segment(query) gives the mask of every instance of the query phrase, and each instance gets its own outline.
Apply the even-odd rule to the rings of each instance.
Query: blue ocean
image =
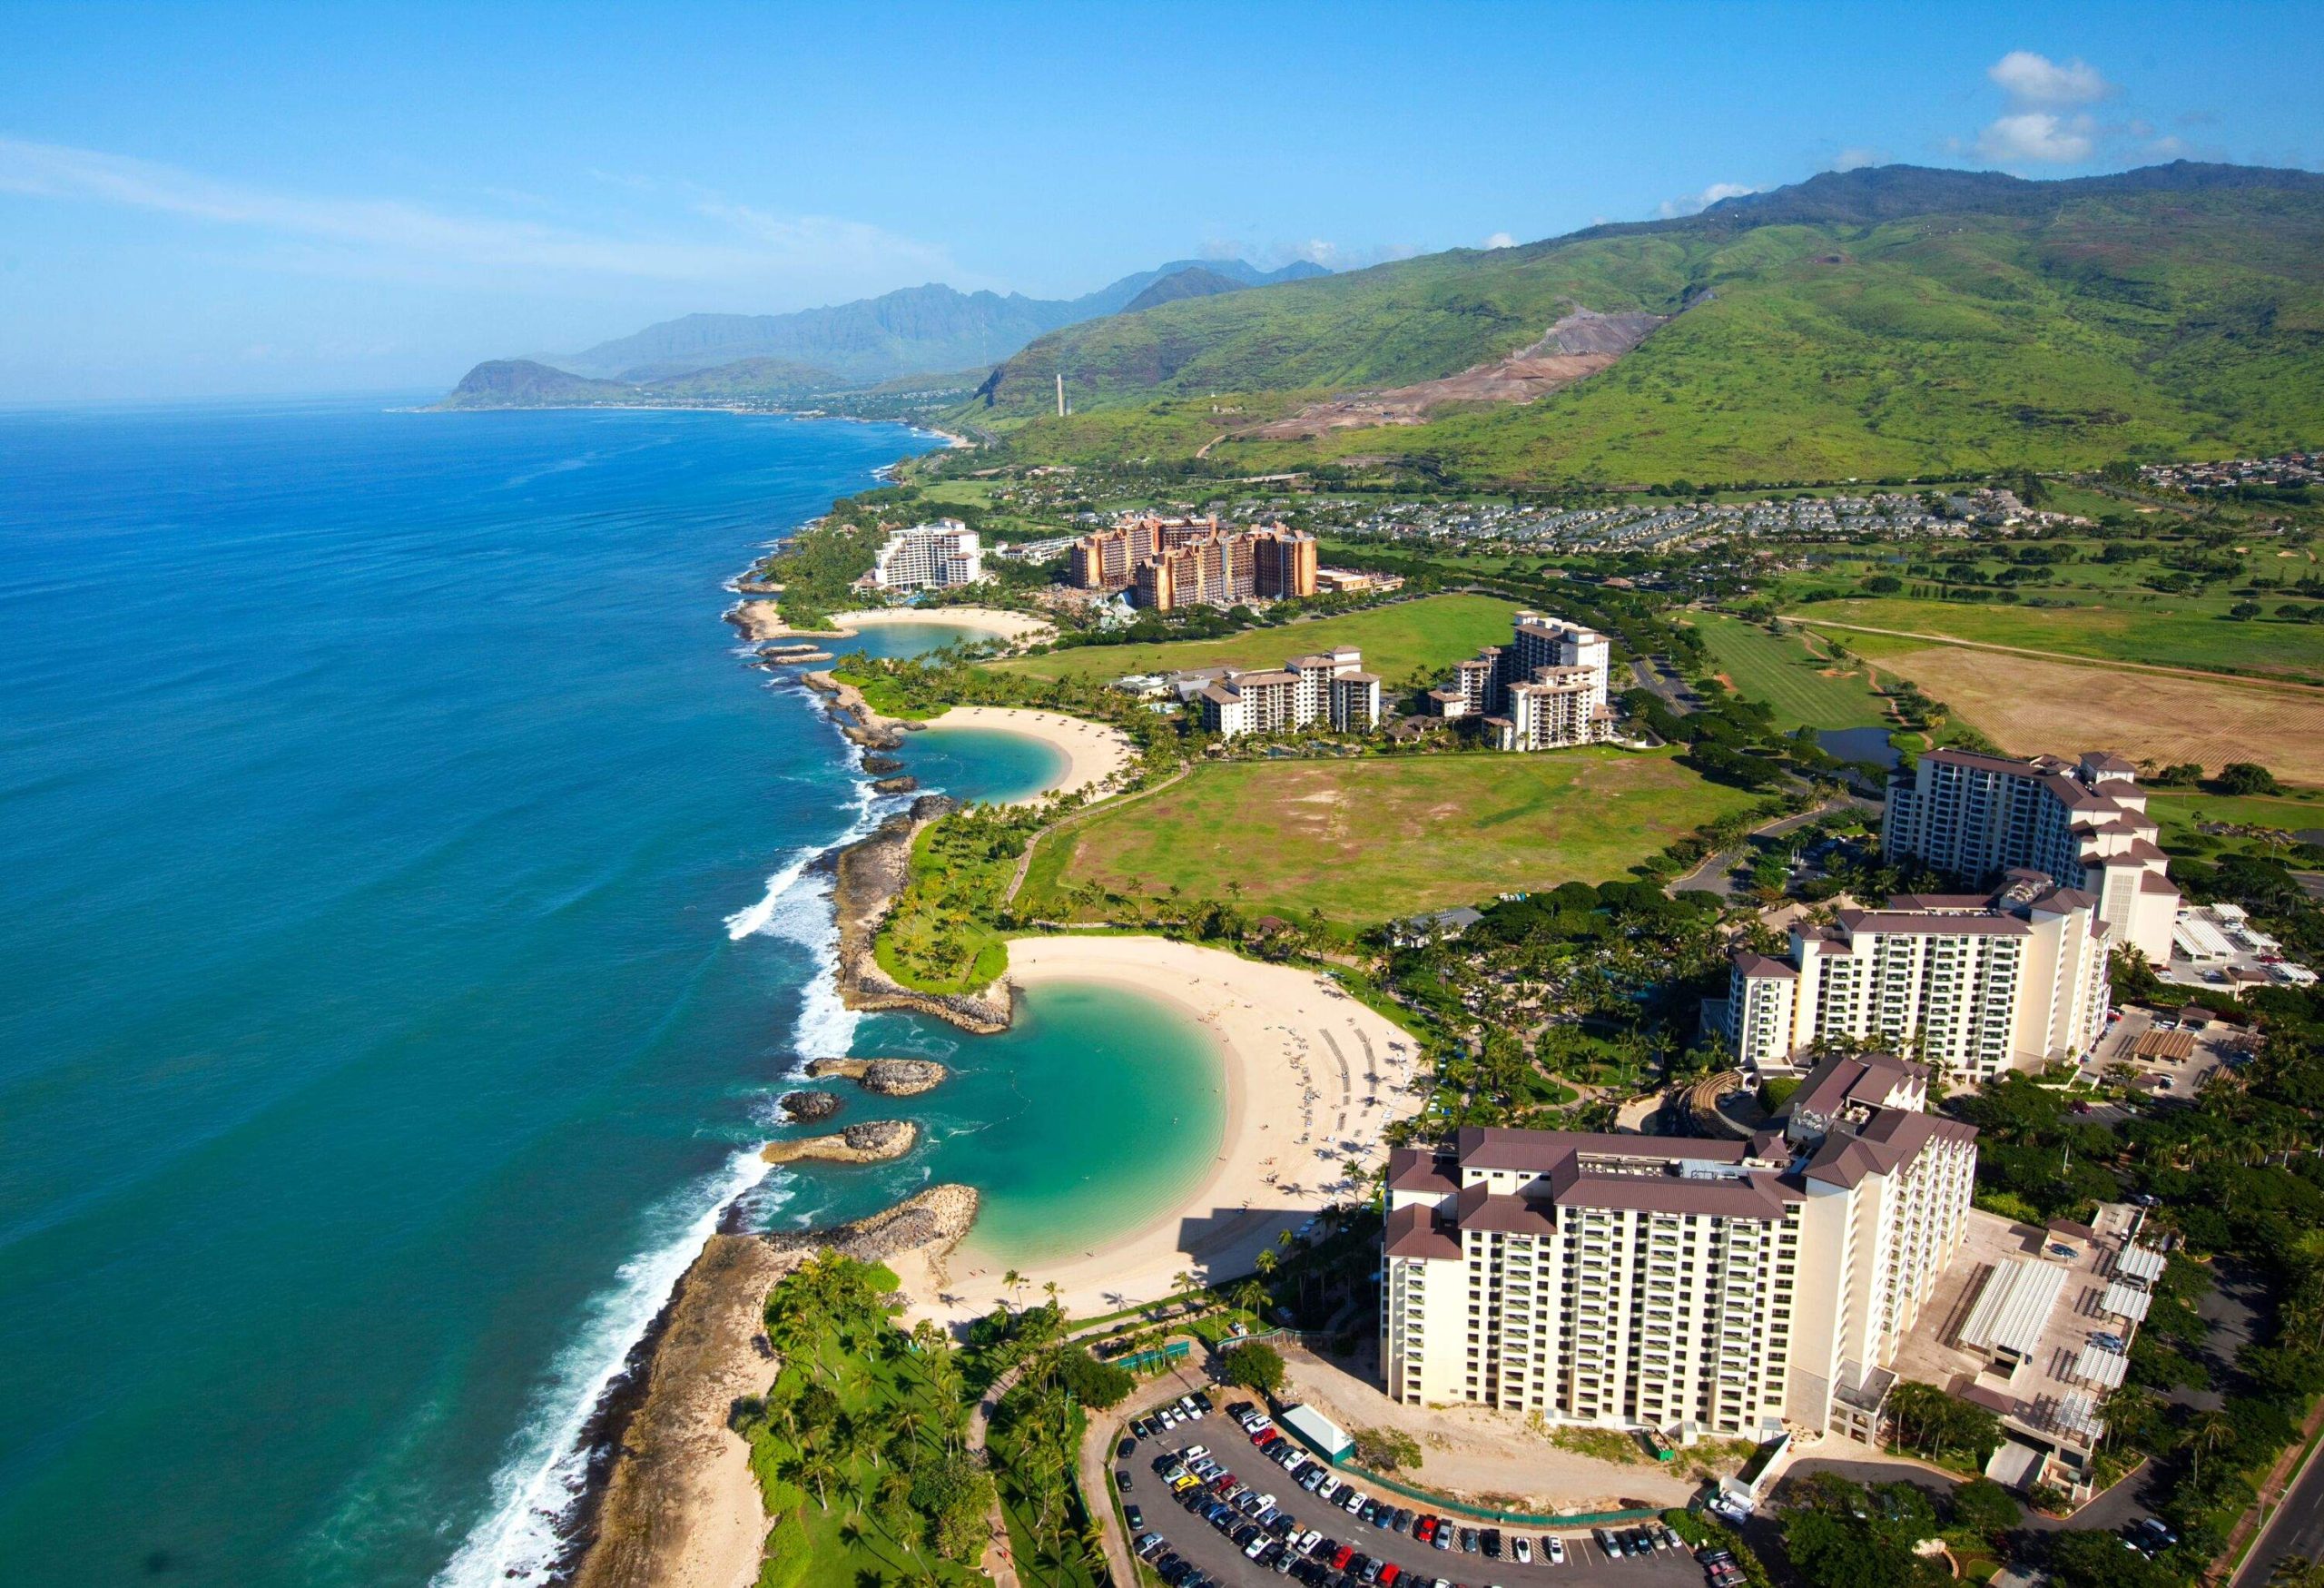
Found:
[[[374,399],[0,412],[0,1563],[10,1584],[464,1584],[537,1580],[576,1470],[576,1432],[724,1204],[756,1180],[775,1095],[802,1056],[872,1046],[953,1052],[960,1044],[891,1018],[868,1036],[828,991],[829,916],[807,863],[879,817],[849,749],[796,685],[746,666],[719,614],[751,555],[933,439],[899,428],[714,413],[403,411]],[[1039,1064],[1074,1011],[1063,1005],[985,1052],[984,1080],[942,1101],[953,1174],[996,1177],[1050,1120],[1014,1067]],[[1042,751],[956,741],[920,769],[933,787],[1003,798],[1040,782]],[[848,1188],[778,1176],[753,1200],[770,1222],[850,1211],[947,1167],[943,1149],[883,1183]]]

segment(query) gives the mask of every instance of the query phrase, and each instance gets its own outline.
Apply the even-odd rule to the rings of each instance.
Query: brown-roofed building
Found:
[[[1795,923],[1786,959],[1738,952],[1731,965],[1724,1029],[1740,1062],[1756,1070],[1787,1070],[1820,1043],[1908,1044],[1956,1081],[1978,1080],[2085,1053],[2102,1033],[2108,1000],[2106,935],[2095,896],[2026,869],[2011,869],[1997,891],[1974,905],[1964,895],[1900,895],[1879,910],[1842,909],[1828,927]]]
[[[2020,760],[1955,749],[1940,749],[1922,755],[1912,772],[1897,772],[1888,784],[1883,829],[1884,855],[1892,862],[1916,861],[1970,883],[1991,883],[2013,867],[2031,868],[2093,896],[2110,946],[2134,945],[2157,965],[2168,962],[2180,893],[2167,879],[2167,857],[2155,841],[2160,833],[2132,763],[2115,754],[2093,751],[2073,764],[2051,755]]]
[[[1958,1241],[1974,1174],[1974,1131],[1921,1111],[1929,1071],[1888,1055],[1827,1061],[1802,1089],[1783,1125],[1744,1141],[1466,1128],[1437,1149],[1397,1149],[1387,1166],[1382,1365],[1388,1394],[1407,1405],[1477,1402],[1569,1422],[1764,1436],[1790,1420],[1824,1427],[1842,1391],[1889,1359]]]

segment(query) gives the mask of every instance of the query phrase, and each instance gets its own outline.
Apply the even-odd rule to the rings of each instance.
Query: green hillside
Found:
[[[1602,483],[1824,479],[2093,464],[2130,455],[2210,455],[2315,444],[2324,429],[2324,177],[2184,165],[2061,183],[1897,168],[1825,178],[1672,222],[1608,229],[1513,250],[1455,252],[1270,290],[1172,303],[1046,336],[1004,365],[961,421],[1006,435],[1018,456],[1073,457],[1101,433],[1167,456],[1226,434],[1208,456],[1224,471],[1270,470],[1351,459],[1424,459],[1430,470],[1482,481]],[[1239,439],[1234,433],[1317,394],[1434,380],[1524,347],[1573,305],[1676,316],[1613,369],[1528,405],[1472,404],[1418,426],[1344,429],[1316,441]],[[1062,370],[1077,414],[1042,419]]]

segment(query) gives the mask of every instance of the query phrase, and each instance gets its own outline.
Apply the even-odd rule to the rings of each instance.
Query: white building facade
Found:
[[[1994,895],[1900,895],[1879,911],[1841,910],[1830,926],[1795,925],[1786,958],[1739,952],[1731,962],[1726,1033],[1743,1066],[1760,1070],[1789,1069],[1823,1045],[1902,1048],[1958,1081],[1981,1081],[2013,1069],[2034,1069],[2086,1053],[2102,1033],[2110,998],[2104,929],[2092,894],[2058,886],[2039,873],[2019,872]]]
[[[1339,732],[1366,733],[1378,727],[1383,693],[1379,677],[1362,670],[1360,651],[1344,646],[1327,653],[1293,658],[1277,671],[1230,672],[1196,695],[1204,730],[1228,738],[1324,725]]]
[[[869,582],[880,588],[898,592],[973,584],[984,578],[980,535],[957,520],[944,519],[907,528],[891,535],[877,554]]]
[[[1977,887],[2014,869],[2034,869],[2094,897],[2109,945],[2135,947],[2158,967],[2167,963],[2181,895],[2167,876],[2168,861],[2133,765],[2117,755],[2093,752],[2071,763],[2051,755],[2019,760],[1943,748],[1922,755],[1912,772],[1895,774],[1888,786],[1883,829],[1883,856],[1891,862],[1915,861]]]
[[[1802,1093],[1823,1092],[1827,1110],[1797,1137],[1773,1129],[1748,1142],[1466,1129],[1443,1149],[1391,1154],[1384,1249],[1381,1358],[1387,1394],[1406,1405],[1483,1404],[1566,1423],[1768,1437],[1788,1420],[1825,1426],[1835,1386],[1888,1359],[1960,1238],[1974,1163],[1974,1131],[1918,1111],[1926,1072],[1896,1060],[1837,1060]]]

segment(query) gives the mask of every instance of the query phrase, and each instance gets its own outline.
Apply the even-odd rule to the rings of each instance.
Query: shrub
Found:
[[[1262,1342],[1241,1345],[1226,1354],[1221,1366],[1222,1376],[1229,1383],[1272,1396],[1280,1389],[1285,1376],[1285,1366],[1281,1354],[1272,1346]]]
[[[1422,1466],[1423,1450],[1413,1436],[1399,1430],[1375,1427],[1355,1430],[1353,1436],[1357,1460],[1364,1465],[1382,1470],[1412,1470]]]
[[[2274,775],[2262,764],[2250,762],[2230,762],[2223,766],[2219,781],[2223,792],[2239,795],[2280,794],[2280,786]]]

